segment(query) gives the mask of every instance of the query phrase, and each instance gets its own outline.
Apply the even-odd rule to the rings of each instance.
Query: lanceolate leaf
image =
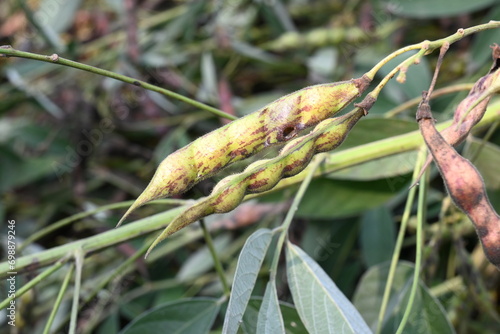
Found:
[[[412,310],[413,310],[405,328],[405,333],[455,333],[448,319],[444,310],[438,300],[431,295],[427,287],[420,281]],[[384,287],[387,281],[389,266],[388,262],[373,267],[364,274],[358,286],[353,299],[354,304],[361,313],[366,321],[372,329],[376,329],[378,315],[382,301]],[[406,262],[402,262],[397,267],[386,314],[384,320],[382,333],[388,334],[396,331],[402,318],[407,305],[413,278],[413,264]]]
[[[308,333],[298,314],[297,311],[293,305],[280,301],[279,304],[281,314],[284,322],[285,330],[287,334],[301,334]],[[241,328],[245,334],[261,334],[257,330],[257,324],[260,310],[263,302],[262,298],[252,297],[245,312]]]
[[[187,299],[165,304],[153,309],[137,318],[124,329],[120,334],[135,334],[158,333],[181,334],[191,334],[196,333],[198,334],[209,333],[220,307],[218,299],[196,298],[198,299]]]
[[[377,264],[385,262],[391,259],[394,250],[395,242],[395,225],[390,211],[384,206],[365,212],[361,218],[361,231],[360,240],[363,258],[367,267],[370,267]]]
[[[228,308],[225,316],[223,328],[223,333],[237,333],[239,327],[252,292],[259,271],[272,238],[272,232],[267,229],[260,229],[250,236],[247,240],[243,248],[239,257],[230,297]]]
[[[259,312],[257,326],[257,333],[272,333],[274,334],[285,333],[285,329],[282,316],[279,305],[275,283],[274,281],[270,281],[267,285],[266,290],[262,304]]]
[[[372,333],[359,313],[352,304],[343,294],[318,264],[310,257],[298,247],[288,242],[286,251],[287,263],[287,275],[294,302],[298,312],[307,329],[311,333]]]

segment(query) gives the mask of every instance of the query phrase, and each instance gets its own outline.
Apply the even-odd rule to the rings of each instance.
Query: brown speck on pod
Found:
[[[302,129],[314,126],[341,111],[362,93],[369,85],[371,80],[367,75],[358,79],[317,85],[307,87],[282,97],[258,110],[234,121],[197,139],[191,143],[168,156],[161,162],[149,184],[120,220],[119,226],[133,210],[153,200],[182,193],[200,181],[215,174],[230,164],[255,154],[267,147],[292,140]],[[132,84],[140,86],[140,82],[136,80]],[[185,176],[180,183],[179,175]]]

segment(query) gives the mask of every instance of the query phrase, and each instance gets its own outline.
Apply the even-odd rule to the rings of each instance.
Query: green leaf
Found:
[[[176,277],[180,281],[188,281],[196,278],[197,277],[213,268],[214,264],[213,262],[213,258],[207,246],[205,246],[190,256],[183,264]],[[222,235],[214,240],[214,247],[217,253],[221,253],[222,252],[229,247],[230,247],[231,239],[228,235]]]
[[[265,293],[259,313],[258,317],[257,326],[257,333],[285,333],[285,330],[282,316],[280,311],[276,288],[274,281],[270,281],[267,285]]]
[[[369,267],[390,260],[394,249],[395,241],[395,226],[390,211],[384,206],[383,206],[370,210],[364,213],[361,219],[361,233],[360,237],[361,241],[362,256],[366,265]]]
[[[327,219],[352,216],[369,209],[377,207],[383,204],[396,195],[401,190],[407,186],[408,179],[401,176],[395,179],[384,179],[372,181],[356,181],[332,180],[323,178],[312,181],[298,209],[296,216],[300,217],[322,219]]]
[[[500,147],[494,144],[487,142],[483,145],[483,141],[472,137],[467,143],[464,151],[463,156],[469,159],[476,158],[472,161],[484,179],[487,189],[496,190],[500,189],[500,179],[498,171],[498,166],[500,166]],[[479,154],[475,158],[477,150],[481,150]]]
[[[74,23],[74,19],[75,15],[81,4],[81,0],[63,1],[44,0],[40,2],[40,6],[35,15],[35,16],[39,23],[49,27],[58,33],[64,32],[68,27]]]
[[[272,232],[267,229],[259,229],[248,238],[240,254],[232,287],[228,308],[225,316],[223,328],[223,333],[237,333],[239,327],[256,281],[257,276],[272,239]]]
[[[386,5],[394,14],[406,17],[427,19],[434,18],[450,17],[481,10],[498,2],[495,0],[476,0],[472,1],[468,0],[417,0],[385,0]]]
[[[36,181],[48,175],[58,176],[64,172],[68,172],[72,170],[73,166],[65,165],[61,158],[52,156],[23,159],[6,147],[0,146],[0,161],[2,161],[2,167],[0,170],[0,191],[4,192],[17,187],[23,186]],[[59,166],[64,166],[61,168],[57,167]]]
[[[192,299],[186,299],[162,305],[155,308],[141,315],[132,322],[119,333],[123,334],[167,333],[176,334],[209,333],[220,307],[219,303],[217,299],[200,298],[194,298]]]
[[[118,333],[119,329],[119,324],[120,320],[117,312],[113,312],[112,314],[108,315],[105,319],[99,326],[96,331],[96,334],[101,334]]]
[[[454,330],[449,321],[443,308],[437,299],[432,296],[425,284],[420,281],[415,300],[413,305],[412,312],[405,328],[404,333],[454,333]],[[368,324],[375,330],[377,324],[378,314],[382,300],[384,290],[388,275],[389,264],[385,263],[373,267],[365,273],[360,282],[354,296],[353,300],[354,304]],[[383,326],[382,333],[394,333],[398,327],[407,305],[413,278],[414,265],[410,263],[402,262],[398,264],[395,274],[387,310]]]
[[[328,175],[329,178],[336,179],[344,179],[364,181],[375,180],[385,178],[391,178],[407,174],[413,171],[418,153],[417,151],[410,151],[374,160],[358,165],[344,169]]]
[[[275,64],[279,62],[278,58],[272,54],[260,48],[254,46],[243,41],[239,40],[233,40],[231,46],[235,52],[251,59],[257,60],[266,63],[271,64]]]
[[[408,67],[405,77],[405,81],[401,83],[395,80],[392,80],[388,82],[383,91],[384,95],[391,97],[394,102],[403,102],[410,98],[420,96],[422,91],[428,88],[428,86],[432,78],[432,75],[429,69],[430,67],[426,58],[421,58],[419,64],[413,64]],[[417,51],[411,51],[396,57],[390,61],[381,69],[379,74],[382,76],[388,75],[392,69],[408,58],[408,57],[417,53]]]
[[[495,43],[499,43],[498,34],[498,29],[491,29],[480,33],[472,40],[472,44],[468,53],[469,59],[467,64],[474,64],[476,68],[477,68],[485,64],[485,62],[491,62],[491,54],[489,46]],[[500,6],[496,6],[491,9],[491,11],[485,16],[490,20],[500,20]]]
[[[202,84],[197,94],[197,100],[215,102],[213,101],[218,101],[218,80],[216,72],[217,72],[212,53],[206,52],[202,54],[201,62],[201,66]]]
[[[287,275],[292,295],[298,312],[307,329],[311,333],[372,333],[361,316],[351,303],[342,293],[317,263],[298,247],[288,242],[286,251],[287,265]]]
[[[285,330],[287,334],[301,334],[308,333],[298,314],[297,311],[293,305],[283,302],[279,302],[280,312],[284,320]],[[260,332],[257,332],[257,321],[259,313],[263,301],[261,297],[252,297],[245,312],[243,319],[242,326],[243,331],[248,334],[260,334]]]
[[[377,116],[377,117],[368,118],[360,120],[344,142],[337,150],[342,150],[373,142],[374,141],[380,140],[418,130],[417,122],[400,119],[389,119]]]
[[[331,77],[337,67],[337,63],[338,53],[337,49],[333,47],[327,47],[317,50],[312,56],[307,59],[307,66],[309,70],[311,76],[320,78],[325,79]]]

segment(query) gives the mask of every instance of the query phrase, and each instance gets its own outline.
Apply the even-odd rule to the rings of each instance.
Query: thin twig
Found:
[[[55,54],[48,56],[18,50],[4,46],[0,46],[0,55],[4,55],[8,57],[15,57],[36,60],[51,63],[56,63],[65,66],[70,67],[89,72],[108,77],[146,89],[159,93],[168,97],[173,98],[195,107],[212,113],[218,116],[233,120],[237,118],[218,109],[163,88],[120,74],[81,63],[63,58]]]

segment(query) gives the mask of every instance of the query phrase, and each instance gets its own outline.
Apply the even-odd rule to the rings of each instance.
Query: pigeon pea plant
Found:
[[[358,79],[308,87],[282,97],[262,108],[203,136],[168,156],[160,164],[148,186],[129,208],[120,220],[118,226],[136,209],[151,201],[183,193],[202,180],[214,175],[232,163],[249,157],[276,144],[285,144],[276,157],[254,161],[241,172],[225,177],[216,185],[209,196],[200,199],[189,205],[170,210],[147,221],[140,221],[66,247],[17,259],[16,270],[20,272],[34,265],[41,266],[57,261],[54,265],[0,304],[3,309],[73,257],[76,264],[76,281],[81,280],[83,257],[87,254],[130,238],[131,234],[140,235],[164,228],[163,232],[151,243],[145,246],[125,263],[129,264],[144,253],[149,254],[153,248],[170,235],[199,220],[224,287],[224,295],[217,301],[198,300],[197,309],[210,313],[205,320],[206,330],[210,329],[222,303],[228,301],[222,333],[237,333],[242,325],[245,332],[253,332],[247,327],[253,324],[256,333],[284,333],[296,327],[312,333],[331,332],[366,333],[394,330],[400,333],[414,325],[409,322],[415,298],[429,298],[441,315],[441,306],[419,283],[419,272],[421,267],[423,207],[426,183],[421,177],[431,159],[435,161],[452,200],[470,219],[476,228],[487,258],[500,269],[500,219],[488,200],[481,176],[469,161],[459,155],[452,147],[464,141],[474,126],[498,119],[498,112],[485,112],[492,96],[499,90],[499,46],[493,46],[493,65],[488,73],[478,81],[457,109],[452,123],[440,133],[436,128],[430,109],[429,102],[437,74],[447,48],[464,37],[488,29],[500,28],[500,22],[492,21],[486,24],[460,30],[448,37],[434,41],[426,41],[400,49],[387,56]],[[404,82],[408,68],[439,48],[441,52],[433,82],[419,105],[417,119],[423,139],[431,154],[426,164],[421,153],[413,178],[419,189],[416,262],[413,269],[396,268],[402,241],[401,233],[388,273],[387,283],[378,317],[370,319],[351,303],[313,259],[288,240],[288,230],[295,211],[313,177],[328,170],[326,165],[327,155],[314,155],[336,149],[376,102],[380,92],[397,73],[399,82]],[[260,229],[248,238],[240,254],[231,291],[202,219],[211,214],[228,212],[238,207],[248,193],[252,196],[291,184],[281,181],[290,177],[301,185],[281,226],[272,230]],[[55,54],[47,57],[2,46],[0,55],[32,59],[68,66],[113,78],[178,99],[221,116],[231,117],[213,108],[142,81],[65,59]],[[285,243],[288,281],[298,317],[293,324],[283,313],[277,297],[276,282],[281,251]],[[251,292],[274,237],[276,242],[272,257],[270,276],[256,319],[250,321],[245,310],[249,309]],[[412,273],[414,277],[406,308],[397,314],[386,314],[395,277]],[[365,93],[381,68],[395,58],[411,50],[417,51],[392,69],[351,111],[343,115],[336,115]],[[134,333],[152,317],[159,316],[155,312],[171,312],[168,305],[139,319],[128,326],[123,333]],[[417,187],[411,187],[401,227],[404,234]],[[405,148],[401,139],[401,147],[386,153],[380,146],[379,157],[417,148],[421,144],[417,141],[409,148]],[[78,292],[76,295],[70,320],[74,323],[78,309]],[[439,321],[443,333],[454,332],[448,321]],[[351,160],[350,166],[373,159],[373,155],[366,154],[363,158]],[[69,273],[61,291],[65,290],[73,270]],[[7,263],[2,263],[0,272],[7,272]]]

